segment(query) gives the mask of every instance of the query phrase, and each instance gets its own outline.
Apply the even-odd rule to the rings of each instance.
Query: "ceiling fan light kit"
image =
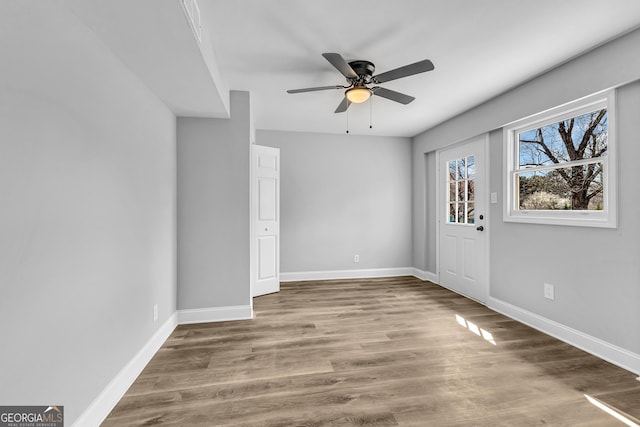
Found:
[[[323,57],[346,78],[347,86],[336,85],[288,90],[289,94],[334,89],[347,89],[344,97],[334,113],[346,112],[351,103],[362,103],[366,101],[373,95],[379,96],[405,105],[413,101],[414,97],[378,86],[371,86],[433,70],[435,65],[427,59],[382,73],[374,76],[375,66],[372,62],[363,60],[355,60],[348,63],[339,53],[322,53]]]
[[[344,92],[346,97],[351,103],[362,103],[366,101],[370,98],[371,94],[371,90],[365,87],[353,87]]]

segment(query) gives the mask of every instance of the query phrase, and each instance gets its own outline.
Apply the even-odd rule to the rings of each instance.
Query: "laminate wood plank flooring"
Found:
[[[280,293],[254,298],[254,320],[178,326],[104,422],[102,426],[244,426],[248,427],[395,426],[616,426],[624,424],[592,403],[599,403],[625,416],[631,422],[640,423],[640,384],[633,374],[517,322],[436,285],[410,277],[282,283]]]

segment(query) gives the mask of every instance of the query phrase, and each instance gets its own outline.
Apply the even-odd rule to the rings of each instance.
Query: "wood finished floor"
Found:
[[[102,425],[107,426],[255,426],[268,427],[309,426],[618,426],[623,424],[588,401],[585,394],[620,410],[637,423],[640,416],[640,384],[631,373],[494,312],[481,305],[428,282],[409,277],[285,283],[279,293],[254,299],[255,320],[178,326]]]

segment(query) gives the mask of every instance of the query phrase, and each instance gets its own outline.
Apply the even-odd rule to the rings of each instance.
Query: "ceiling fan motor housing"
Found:
[[[375,66],[372,62],[363,60],[356,60],[349,62],[349,65],[358,76],[358,79],[350,79],[353,84],[357,86],[371,83],[373,74],[375,70]]]

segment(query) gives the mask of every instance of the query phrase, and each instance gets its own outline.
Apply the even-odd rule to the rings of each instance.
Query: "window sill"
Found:
[[[606,217],[606,214],[578,213],[569,217],[565,216],[541,215],[536,212],[531,211],[526,213],[522,212],[517,214],[505,215],[503,221],[508,222],[538,224],[568,226],[604,228],[617,228],[617,220]]]

